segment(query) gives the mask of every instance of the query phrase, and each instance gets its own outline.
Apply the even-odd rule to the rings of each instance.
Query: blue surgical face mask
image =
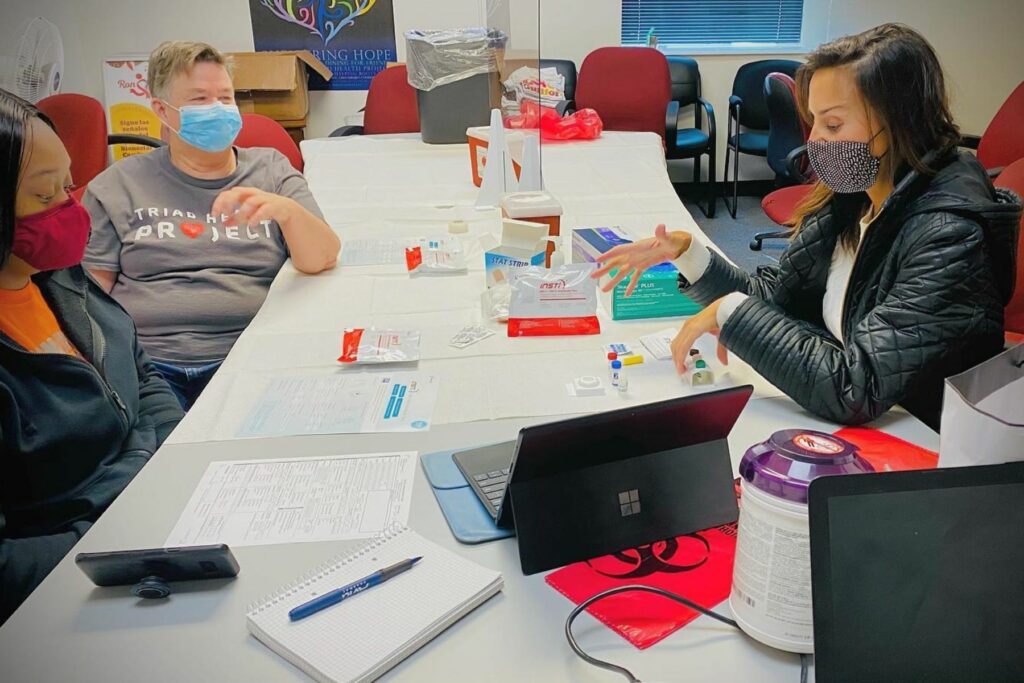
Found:
[[[241,117],[237,105],[217,102],[206,105],[188,105],[177,108],[166,102],[167,106],[178,111],[180,115],[180,129],[176,130],[171,128],[184,142],[208,152],[217,152],[227,149],[237,137],[242,125]]]

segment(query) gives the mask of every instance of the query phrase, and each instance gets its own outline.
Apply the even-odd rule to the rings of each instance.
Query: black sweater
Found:
[[[0,624],[4,621],[55,566],[143,466],[183,416],[179,404],[138,343],[134,325],[128,314],[77,267],[34,277],[66,336],[89,362],[64,354],[30,353],[0,333]]]

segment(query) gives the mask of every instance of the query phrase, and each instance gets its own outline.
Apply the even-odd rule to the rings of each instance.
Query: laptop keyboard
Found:
[[[473,478],[485,496],[495,509],[499,507],[507,485],[510,468],[504,468],[504,469],[492,471],[485,473],[476,474]]]

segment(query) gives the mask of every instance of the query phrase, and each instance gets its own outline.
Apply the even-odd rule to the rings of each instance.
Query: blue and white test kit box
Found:
[[[502,223],[501,244],[485,250],[485,272],[487,287],[492,287],[496,284],[509,281],[509,271],[514,268],[530,266],[544,266],[546,258],[549,225],[510,219],[504,219]]]
[[[702,306],[680,293],[678,286],[678,271],[673,264],[666,262],[650,268],[643,273],[631,297],[624,295],[630,279],[624,279],[609,293],[602,292],[602,302],[613,320],[624,320],[667,317],[690,316],[702,310]],[[603,227],[599,228],[578,228],[573,231],[572,242],[573,262],[593,262],[602,254],[619,245],[632,243],[632,239],[616,228]],[[601,280],[603,285],[607,280],[607,276]],[[614,276],[614,270],[608,274]]]

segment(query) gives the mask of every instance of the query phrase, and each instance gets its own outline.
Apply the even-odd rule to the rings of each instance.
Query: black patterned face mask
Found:
[[[866,142],[850,141],[827,141],[823,140],[807,141],[807,152],[810,165],[815,173],[822,182],[836,193],[847,194],[865,191],[875,183],[879,171],[881,159],[872,156],[869,150],[870,143],[881,131]]]

